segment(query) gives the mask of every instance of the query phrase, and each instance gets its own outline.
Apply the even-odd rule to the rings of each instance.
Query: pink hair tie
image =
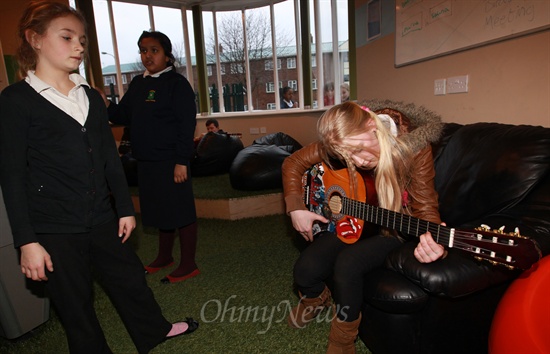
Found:
[[[365,111],[370,112],[370,109],[369,108],[365,106],[361,106],[361,109]]]

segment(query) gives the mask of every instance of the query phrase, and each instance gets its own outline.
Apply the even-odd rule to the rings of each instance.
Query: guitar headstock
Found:
[[[530,238],[522,236],[517,228],[514,232],[504,233],[504,226],[497,230],[491,230],[487,225],[483,225],[470,231],[456,230],[454,238],[453,248],[461,250],[472,254],[476,259],[488,261],[493,264],[503,265],[511,269],[517,269],[524,270],[528,269],[543,256],[536,242]]]

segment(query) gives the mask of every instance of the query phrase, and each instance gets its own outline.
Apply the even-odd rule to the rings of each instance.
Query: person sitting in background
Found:
[[[334,84],[333,82],[329,82],[324,85],[324,106],[331,106],[335,104],[335,91]]]
[[[341,89],[341,103],[349,101],[350,97],[350,88],[348,83],[342,83],[340,87]]]
[[[225,134],[225,132],[219,128],[219,122],[215,119],[208,119],[205,124],[206,128],[207,128],[207,132],[212,132],[220,134]]]
[[[297,108],[298,106],[297,102],[293,102],[293,96],[294,92],[292,88],[288,86],[287,86],[282,89],[281,102],[281,109],[293,108]]]
[[[205,124],[207,131],[207,133],[205,133],[200,134],[200,136],[194,138],[195,146],[196,147],[200,141],[206,134],[210,132],[216,133],[219,134],[227,134],[226,132],[219,128],[219,122],[215,119],[211,118],[206,121]]]

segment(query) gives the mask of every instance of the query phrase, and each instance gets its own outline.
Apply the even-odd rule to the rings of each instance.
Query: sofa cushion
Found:
[[[435,186],[439,196],[441,219],[451,226],[457,226],[514,208],[550,171],[550,129],[532,126],[518,126],[495,123],[477,123],[464,126],[455,132],[435,160],[436,177]]]
[[[431,294],[451,298],[455,298],[471,294],[491,286],[505,282],[518,276],[520,270],[510,270],[502,266],[496,266],[484,261],[478,261],[471,257],[463,255],[457,250],[451,249],[445,259],[441,259],[431,263],[420,263],[414,256],[413,252],[417,242],[407,242],[390,253],[386,259],[385,267],[407,277],[412,282]]]
[[[364,280],[364,298],[367,303],[380,310],[391,313],[400,313],[398,314],[418,312],[422,310],[428,301],[429,295],[409,280],[394,271],[382,268],[367,274]]]

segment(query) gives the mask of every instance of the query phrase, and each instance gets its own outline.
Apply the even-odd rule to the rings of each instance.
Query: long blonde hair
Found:
[[[409,170],[411,152],[409,148],[393,135],[376,114],[352,102],[346,102],[339,105],[334,106],[325,112],[318,121],[317,127],[320,141],[322,145],[322,157],[324,162],[333,168],[331,161],[335,158],[344,162],[347,167],[350,177],[350,188],[356,197],[357,185],[356,168],[349,151],[343,145],[344,139],[350,136],[361,134],[367,131],[367,125],[372,119],[376,126],[376,136],[381,150],[377,156],[379,160],[374,170],[375,176],[375,185],[378,196],[379,207],[401,212],[403,203],[402,198],[406,176]]]

